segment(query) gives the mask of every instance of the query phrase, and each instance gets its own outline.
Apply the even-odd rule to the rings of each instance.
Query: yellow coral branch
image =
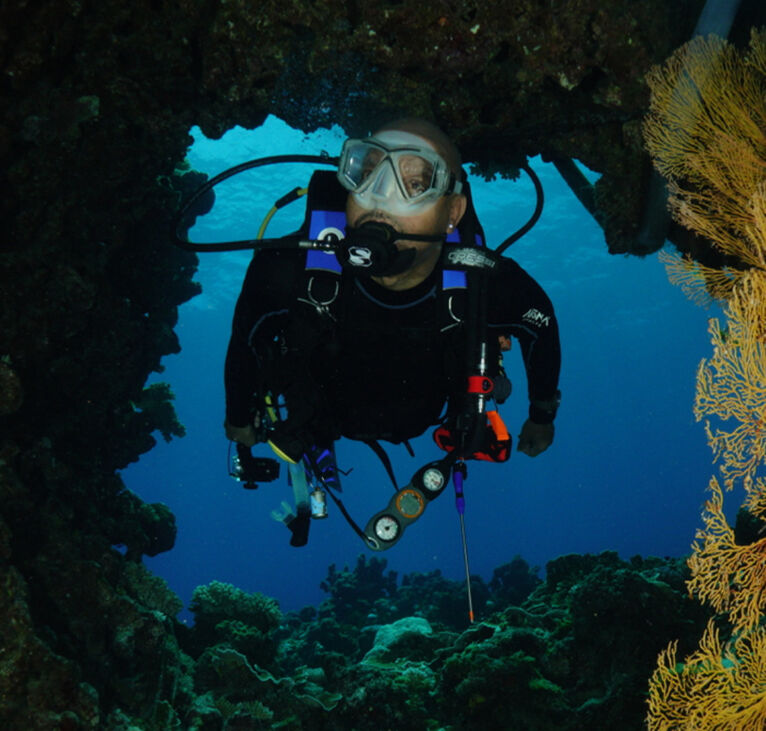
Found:
[[[699,530],[689,562],[692,577],[688,583],[689,590],[702,600],[710,603],[718,613],[728,612],[730,621],[736,630],[753,629],[760,621],[762,609],[766,606],[766,538],[747,545],[736,545],[734,533],[723,512],[723,493],[717,481],[714,477],[709,485],[713,496],[707,501],[703,518],[706,527]]]
[[[647,146],[660,172],[671,179],[691,179],[692,184],[702,182],[715,184],[713,177],[694,167],[700,156],[715,147],[723,137],[754,145],[759,154],[766,144],[763,108],[764,79],[757,64],[746,64],[737,49],[724,40],[711,36],[706,38],[696,38],[675,52],[664,66],[653,69],[646,77],[652,91],[649,116],[644,130]],[[763,155],[757,154],[761,161],[765,159]]]
[[[676,661],[677,643],[673,643],[659,655],[658,665],[650,681],[650,689],[648,725],[650,731],[763,731],[766,721],[766,633],[762,628],[740,637],[723,650],[718,633],[711,620],[706,629],[698,649],[681,664]]]
[[[713,301],[722,301],[728,299],[734,287],[744,272],[728,268],[718,269],[708,267],[687,257],[665,251],[659,251],[658,260],[665,265],[667,274],[670,281],[681,288],[688,298],[696,304],[708,307]]]
[[[743,507],[753,515],[763,520],[766,520],[766,480],[761,477],[754,480],[751,476],[747,476],[744,480],[744,484],[747,494]],[[763,529],[766,530],[766,523]]]
[[[733,420],[734,427],[712,429],[708,421],[706,427],[709,443],[714,453],[714,460],[721,460],[726,486],[730,488],[735,480],[752,474],[766,457],[766,276],[758,272],[750,272],[740,278],[739,285],[734,289],[726,309],[728,328],[722,328],[717,319],[712,319],[709,328],[714,349],[712,358],[701,361],[697,376],[697,391],[693,413],[698,420],[715,415],[724,421]]]
[[[750,56],[745,57],[726,41],[713,37],[694,39],[674,53],[664,67],[653,69],[646,77],[652,89],[650,109],[644,127],[644,137],[656,167],[669,181],[671,211],[678,222],[705,237],[727,254],[737,256],[749,266],[766,267],[765,248],[747,233],[762,206],[753,197],[766,176],[766,74],[762,71],[766,34],[753,34]]]
[[[652,90],[651,110],[644,129],[646,142],[657,168],[669,179],[670,209],[676,221],[708,239],[724,253],[737,257],[750,270],[713,272],[700,265],[677,260],[668,265],[670,278],[692,295],[725,299],[726,326],[711,319],[712,358],[702,361],[698,370],[695,417],[706,420],[708,439],[729,488],[740,478],[746,493],[745,508],[762,519],[766,518],[766,479],[755,474],[766,459],[766,30],[752,33],[749,54],[742,54],[720,38],[695,39],[674,54],[663,68],[653,70],[648,79]],[[648,723],[650,731],[762,731],[766,726],[766,629],[763,624],[766,601],[766,536],[746,545],[738,545],[723,510],[723,489],[714,477],[710,484],[711,492],[689,563],[692,573],[688,589],[720,613],[727,612],[734,639],[723,648],[716,628],[709,622],[698,649],[681,664],[676,661],[677,645],[673,642],[660,656],[650,683]],[[731,424],[712,427],[710,418]]]
[[[746,61],[748,65],[752,66],[755,72],[760,74],[766,77],[766,28],[762,29],[752,28],[751,32],[750,47],[749,52],[746,57]]]

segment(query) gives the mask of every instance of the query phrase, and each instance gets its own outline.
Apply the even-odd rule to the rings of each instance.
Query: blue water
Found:
[[[616,550],[625,558],[635,555],[679,556],[689,553],[712,469],[703,429],[692,417],[695,371],[700,358],[708,355],[707,319],[717,313],[697,308],[669,283],[656,255],[643,258],[608,255],[601,231],[548,163],[532,161],[546,192],[545,210],[534,230],[507,251],[546,289],[556,308],[562,338],[562,399],[553,447],[534,460],[517,452],[505,465],[469,464],[465,515],[471,570],[489,580],[493,569],[519,554],[537,567],[562,554]],[[325,596],[319,587],[330,564],[353,566],[359,553],[369,553],[332,504],[330,519],[313,523],[308,547],[290,548],[288,531],[268,514],[291,496],[285,477],[250,493],[228,476],[222,372],[234,304],[250,257],[249,253],[201,254],[197,278],[204,292],[181,308],[178,332],[183,352],[164,359],[165,371],[150,380],[169,381],[176,396],[176,409],[188,436],[159,445],[122,473],[126,484],[144,499],[169,504],[177,519],[178,537],[174,550],[146,561],[188,603],[195,586],[217,579],[275,597],[285,612],[320,602]],[[221,185],[215,209],[191,231],[194,240],[251,238],[273,201],[295,186],[307,184],[311,168],[304,165],[261,168]],[[212,175],[243,161],[272,154],[338,152],[344,135],[338,128],[306,136],[271,117],[256,131],[233,129],[218,141],[206,140],[197,129],[188,156],[193,167]],[[399,574],[438,569],[450,579],[464,576],[458,519],[452,496],[446,491],[392,550],[382,554]],[[533,188],[527,179],[487,181],[471,178],[474,201],[490,245],[496,245],[526,220],[534,206]],[[367,447],[341,440],[337,452],[340,467],[354,471],[344,482],[344,503],[361,524],[388,502],[392,489],[381,465]],[[526,384],[517,346],[506,355],[506,366],[514,383],[514,395],[500,411],[515,436],[526,416]],[[428,434],[413,442],[417,457],[412,460],[401,446],[390,450],[401,483],[420,466],[439,455]],[[267,234],[276,235],[296,229],[303,217],[302,202],[278,213]]]

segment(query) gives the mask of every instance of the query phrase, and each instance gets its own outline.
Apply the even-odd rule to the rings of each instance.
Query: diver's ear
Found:
[[[449,206],[449,221],[451,229],[456,227],[465,213],[467,206],[467,197],[461,194],[453,194],[450,199]]]

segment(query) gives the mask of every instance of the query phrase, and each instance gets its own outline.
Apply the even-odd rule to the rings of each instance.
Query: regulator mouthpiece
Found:
[[[403,273],[413,264],[416,253],[415,249],[409,248],[401,250],[396,247],[395,241],[410,237],[406,234],[400,234],[389,224],[376,221],[367,221],[357,228],[347,227],[346,236],[340,247],[338,254],[342,265],[362,274],[370,276],[390,276]]]

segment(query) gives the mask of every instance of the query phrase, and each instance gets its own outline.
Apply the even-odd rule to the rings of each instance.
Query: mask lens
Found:
[[[410,140],[411,135],[397,132],[384,132],[379,136],[394,136],[399,139],[350,139],[345,142],[341,154],[337,177],[341,184],[352,193],[356,202],[363,207],[369,209],[378,207],[394,215],[410,216],[419,214],[447,192],[460,192],[460,184],[452,179],[446,163],[441,156],[427,145],[419,144],[417,138]]]
[[[362,186],[386,155],[386,151],[376,146],[363,141],[349,140],[343,149],[339,172],[342,177],[341,181],[348,190],[355,190]]]
[[[399,179],[406,197],[412,200],[429,192],[435,187],[435,167],[432,162],[419,155],[403,153],[399,155],[398,164]]]

